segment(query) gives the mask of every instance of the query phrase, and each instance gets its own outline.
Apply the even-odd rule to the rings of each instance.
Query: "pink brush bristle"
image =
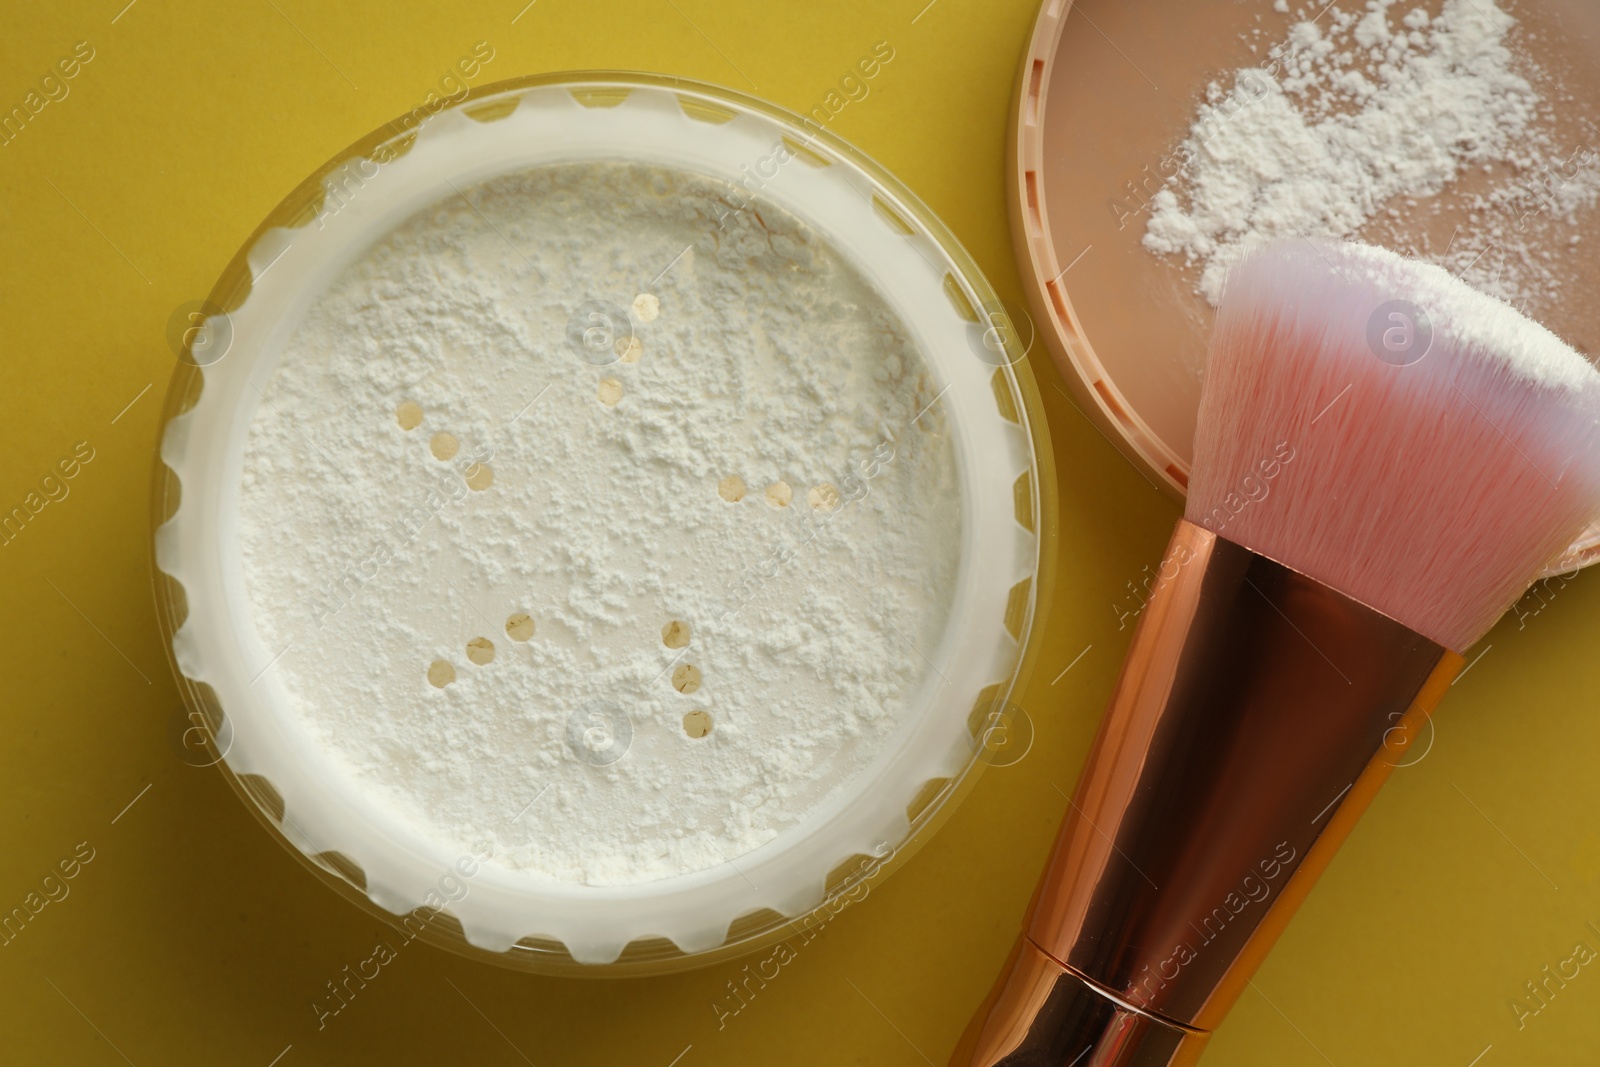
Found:
[[[1440,268],[1366,246],[1319,240],[1295,240],[1263,246],[1231,271],[1214,330],[1198,422],[1187,508],[1188,520],[1339,590],[1454,651],[1476,643],[1600,512],[1600,373],[1574,349],[1509,306],[1465,285]]]

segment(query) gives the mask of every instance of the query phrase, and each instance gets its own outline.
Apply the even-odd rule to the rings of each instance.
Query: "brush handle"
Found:
[[[951,1063],[987,1067],[1140,1067],[1192,1063],[1217,1025],[1462,664],[1460,657],[1341,593],[1184,520],[1179,523],[1012,959]]]

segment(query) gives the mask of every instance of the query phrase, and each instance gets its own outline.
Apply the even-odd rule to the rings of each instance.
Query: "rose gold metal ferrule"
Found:
[[[1461,657],[1323,584],[1183,520],[1174,534],[1019,940],[997,984],[950,1061],[960,1067],[1154,1067],[1194,1063],[1216,1027],[1463,664]]]

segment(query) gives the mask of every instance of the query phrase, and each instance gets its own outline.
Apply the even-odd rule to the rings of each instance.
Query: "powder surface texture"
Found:
[[[962,526],[956,453],[925,367],[905,327],[861,275],[810,228],[769,205],[733,211],[719,183],[674,170],[621,162],[547,166],[465,188],[412,218],[360,256],[319,298],[292,336],[249,429],[240,491],[240,550],[255,623],[296,727],[353,798],[414,839],[445,851],[487,847],[495,863],[535,881],[629,885],[718,867],[762,845],[844,795],[911,725],[929,687],[957,576]]]
[[[1228,269],[1250,247],[1268,239],[1311,236],[1356,237],[1443,265],[1472,284],[1538,316],[1560,303],[1564,257],[1580,244],[1579,219],[1600,200],[1600,152],[1565,140],[1574,108],[1516,40],[1517,22],[1499,0],[1444,0],[1424,6],[1385,0],[1364,3],[1298,7],[1283,38],[1262,42],[1263,62],[1213,81],[1178,154],[1185,164],[1175,179],[1153,197],[1143,245],[1154,253],[1183,256],[1198,271],[1197,290],[1215,307]],[[1288,15],[1290,5],[1278,0],[1273,10]],[[1595,145],[1591,127],[1577,139]],[[1449,215],[1457,225],[1432,225]]]

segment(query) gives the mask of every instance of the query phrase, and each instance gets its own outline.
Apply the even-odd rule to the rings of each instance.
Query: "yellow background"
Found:
[[[1159,555],[1177,512],[1067,402],[1048,361],[1036,361],[1059,457],[1063,553],[1047,647],[1023,703],[1038,733],[1022,763],[992,770],[931,844],[811,942],[751,1004],[719,1030],[711,1005],[740,965],[638,981],[553,980],[510,973],[413,944],[320,1033],[310,1004],[342,968],[370,955],[379,924],[327,890],[268,838],[215,772],[181,764],[165,740],[177,704],[155,625],[147,551],[148,479],[171,356],[163,337],[171,310],[201,296],[266,212],[316,166],[374,127],[410,109],[481,39],[496,53],[475,84],[533,72],[605,66],[654,70],[719,82],[806,111],[881,39],[898,55],[831,127],[893,169],[947,220],[1008,298],[1021,302],[1004,209],[1002,173],[1008,91],[1035,10],[1027,0],[779,3],[538,0],[512,25],[523,0],[487,4],[137,1],[101,0],[13,7],[0,40],[0,105],[9,110],[80,39],[96,57],[0,156],[3,509],[16,505],[79,440],[97,456],[0,556],[5,691],[0,766],[0,911],[10,911],[84,840],[95,859],[0,954],[0,1063],[242,1064],[427,1063],[642,1064],[942,1064],[1009,947],[1132,630],[1118,631],[1113,606]],[[1446,702],[1427,758],[1396,775],[1213,1043],[1210,1065],[1319,1065],[1600,1063],[1600,963],[1589,965],[1519,1031],[1507,1002],[1600,925],[1600,720],[1600,579],[1585,575],[1525,625],[1503,624]]]

